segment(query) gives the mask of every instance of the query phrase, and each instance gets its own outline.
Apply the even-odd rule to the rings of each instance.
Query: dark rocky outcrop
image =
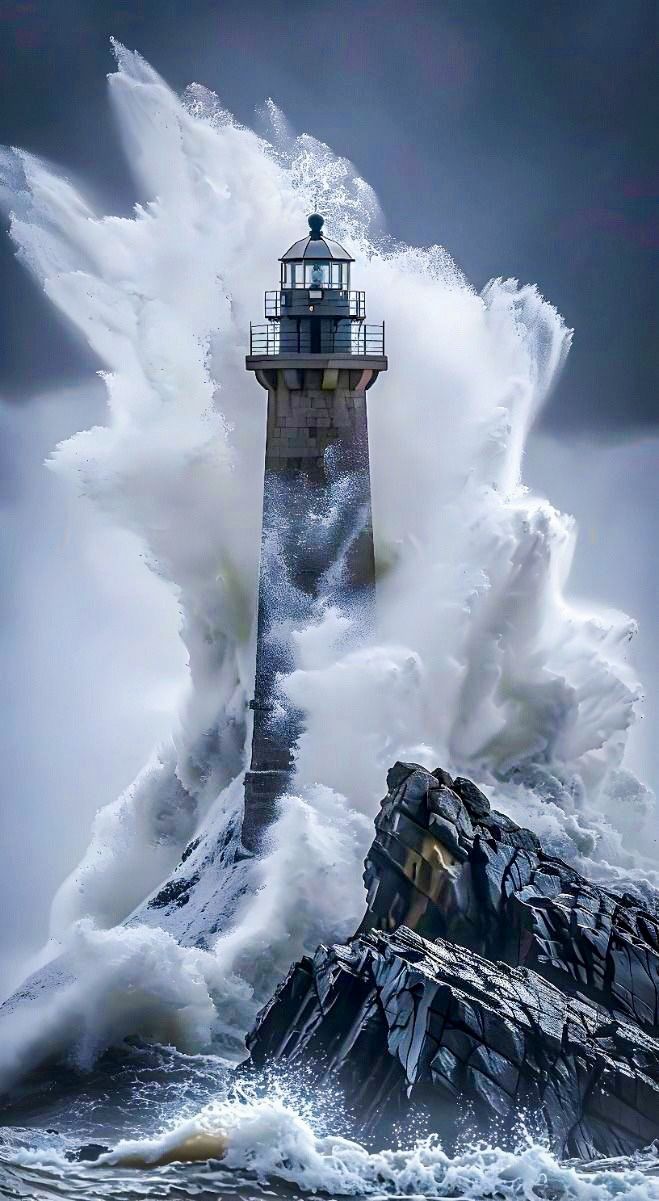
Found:
[[[323,947],[295,967],[260,1017],[248,1041],[253,1065],[278,1060],[304,1064],[343,1086],[362,1128],[391,1127],[415,1113],[449,1142],[456,1137],[459,1111],[486,1134],[510,1135],[521,1117],[549,1139],[557,1154],[584,1156],[628,1154],[659,1136],[659,943],[657,919],[628,895],[617,896],[588,882],[563,862],[544,853],[536,836],[490,808],[487,798],[468,780],[398,762],[392,769],[366,863],[367,911],[357,936],[346,946]]]
[[[536,836],[490,808],[487,798],[468,779],[452,779],[440,769],[431,773],[416,765],[398,763],[388,772],[388,791],[376,821],[376,836],[366,859],[367,913],[360,929],[394,930],[403,923],[429,939],[444,937],[492,960],[528,967],[572,994],[581,994],[654,1031],[659,1027],[659,920],[629,895],[618,896],[589,882],[562,861],[544,853]]]
[[[403,927],[393,934],[370,933],[356,938],[348,946],[320,947],[313,959],[304,959],[294,968],[260,1019],[249,1040],[253,1063],[259,1066],[274,1059],[316,1065],[320,1075],[331,1074],[344,1088],[364,1127],[390,1129],[411,1110],[450,1143],[456,1134],[456,1113],[461,1105],[480,1131],[514,1136],[516,1120],[523,1112],[536,1132],[547,1136],[558,1154],[590,1158],[599,1153],[625,1154],[650,1142],[659,1132],[659,1043],[637,1027],[613,1017],[592,1003],[571,998],[533,972],[493,963],[443,940],[432,944]]]
[[[70,1162],[96,1162],[102,1154],[106,1154],[112,1149],[104,1145],[95,1143],[89,1143],[82,1146],[75,1151],[65,1151],[65,1158]]]

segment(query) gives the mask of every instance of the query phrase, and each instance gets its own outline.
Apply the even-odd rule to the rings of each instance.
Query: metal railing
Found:
[[[349,313],[351,317],[364,318],[366,314],[365,291],[349,291],[347,295],[349,303]]]
[[[250,356],[305,355],[312,354],[362,356],[383,356],[385,352],[385,323],[368,324],[362,323],[338,329],[321,329],[319,337],[312,339],[309,323],[301,321],[300,328],[282,331],[278,323],[274,322],[268,324],[250,325]]]
[[[279,291],[265,291],[265,316],[268,318],[279,318],[281,314],[281,297],[282,293]]]
[[[325,288],[318,290],[323,292],[322,299],[313,301],[315,309],[322,313],[324,309],[342,308],[345,315],[354,318],[363,319],[366,314],[365,291],[346,291],[338,289]],[[265,291],[265,317],[272,319],[279,319],[286,310],[286,296],[280,291]],[[308,303],[308,289],[304,291],[293,290],[292,303],[295,307]]]

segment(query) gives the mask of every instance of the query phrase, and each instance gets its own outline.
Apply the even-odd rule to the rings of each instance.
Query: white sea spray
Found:
[[[576,538],[573,521],[524,488],[521,469],[526,436],[564,363],[572,335],[535,287],[497,279],[477,295],[442,248],[403,247],[379,237],[377,199],[349,164],[309,136],[293,137],[272,105],[268,139],[236,124],[205,89],[193,87],[181,101],[140,57],[117,45],[118,71],[110,77],[110,92],[141,200],[130,219],[99,215],[67,176],[21,150],[3,155],[5,187],[17,251],[51,300],[85,337],[102,366],[108,404],[106,422],[66,440],[53,451],[50,467],[140,540],[150,564],[176,591],[189,661],[189,692],[175,731],[121,798],[98,814],[88,852],[54,899],[52,930],[74,964],[75,979],[40,1008],[39,1031],[18,1008],[7,1036],[0,1031],[0,1074],[6,1080],[44,1058],[69,1050],[83,1063],[128,1034],[170,1040],[187,1049],[208,1047],[220,1035],[241,1036],[289,963],[321,941],[345,937],[358,922],[363,898],[360,873],[387,767],[399,757],[473,776],[503,808],[590,875],[641,885],[653,877],[641,838],[618,809],[641,792],[620,768],[640,693],[624,655],[635,624],[623,615],[575,608],[564,595]],[[263,290],[274,284],[278,256],[302,232],[313,203],[325,214],[328,231],[353,249],[356,283],[367,290],[370,314],[385,317],[390,368],[369,394],[369,427],[378,582],[378,627],[355,647],[348,614],[320,605],[310,625],[290,630],[298,662],[282,687],[306,714],[291,797],[283,799],[265,859],[244,869],[228,929],[214,931],[213,880],[193,880],[187,908],[171,918],[142,905],[173,870],[190,839],[229,826],[241,808],[240,781],[248,751],[262,488],[265,397],[243,365],[249,321],[260,315]],[[651,799],[645,799],[642,822],[654,821]]]
[[[270,1099],[243,1098],[213,1101],[196,1115],[170,1126],[151,1138],[123,1139],[92,1166],[73,1168],[57,1149],[17,1150],[4,1155],[5,1161],[20,1170],[38,1169],[41,1179],[69,1179],[79,1194],[85,1188],[100,1197],[121,1195],[121,1189],[139,1187],[141,1196],[186,1195],[213,1188],[221,1196],[229,1183],[241,1182],[248,1195],[253,1195],[259,1181],[269,1196],[282,1184],[298,1188],[311,1195],[441,1198],[445,1201],[597,1201],[659,1201],[659,1183],[650,1154],[640,1153],[637,1157],[585,1165],[560,1161],[542,1144],[521,1133],[518,1147],[510,1151],[479,1141],[450,1155],[436,1138],[412,1139],[395,1148],[372,1150],[348,1137],[322,1133],[313,1119],[312,1107],[300,1102],[294,1106],[277,1089]],[[195,1143],[202,1140],[209,1157],[220,1162],[199,1167],[187,1162],[182,1170],[175,1157],[194,1158]],[[155,1169],[156,1163],[173,1159],[169,1167]],[[135,1177],[135,1165],[140,1163],[140,1176]]]

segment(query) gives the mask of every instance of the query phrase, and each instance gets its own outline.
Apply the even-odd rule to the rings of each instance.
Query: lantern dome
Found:
[[[283,262],[313,260],[329,260],[349,263],[354,261],[353,257],[337,242],[324,237],[321,230],[325,220],[318,214],[312,214],[308,219],[310,230],[309,235],[295,242],[279,260]]]

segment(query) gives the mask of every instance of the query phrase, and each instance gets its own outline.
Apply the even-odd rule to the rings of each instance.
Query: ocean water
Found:
[[[294,136],[276,107],[267,104],[255,132],[237,124],[215,96],[195,84],[178,98],[140,56],[119,47],[109,90],[140,199],[131,218],[101,214],[63,171],[18,150],[1,153],[2,189],[18,254],[51,301],[91,344],[107,390],[107,420],[54,447],[49,466],[69,489],[137,538],[134,572],[153,571],[175,595],[189,664],[188,687],[175,728],[121,797],[97,813],[88,851],[53,899],[50,940],[37,975],[0,1009],[0,1086],[3,1090],[0,1195],[14,1197],[408,1196],[649,1201],[659,1195],[656,1153],[598,1165],[561,1164],[528,1133],[513,1151],[463,1135],[460,1151],[448,1153],[423,1131],[405,1129],[395,1147],[368,1146],[354,1136],[348,1099],[304,1089],[304,1076],[245,1080],[234,1071],[247,1029],[291,963],[320,943],[346,938],[358,926],[364,903],[361,868],[388,768],[397,757],[473,777],[500,807],[586,875],[654,901],[658,870],[646,851],[657,820],[652,792],[625,767],[625,744],[642,696],[627,656],[634,620],[605,608],[576,606],[567,596],[575,524],[522,482],[525,440],[567,358],[572,333],[534,285],[499,278],[477,293],[440,245],[417,249],[389,239],[376,196],[350,164],[309,135]],[[386,317],[390,368],[369,395],[369,428],[378,582],[378,625],[366,634],[328,598],[284,627],[296,663],[281,691],[306,714],[293,783],[260,861],[234,861],[250,726],[264,438],[264,395],[244,369],[246,334],[278,272],[277,257],[306,229],[306,213],[318,206],[329,234],[350,245],[373,318]],[[193,1138],[212,1156],[197,1164],[131,1167],[121,1161],[137,1155],[146,1166]],[[188,904],[148,904],[167,880],[186,883]],[[94,1166],[66,1158],[87,1142],[110,1148]]]
[[[543,1145],[521,1130],[517,1149],[505,1150],[464,1134],[459,1151],[448,1155],[427,1133],[401,1130],[395,1146],[381,1147],[352,1138],[349,1103],[336,1092],[307,1087],[302,1072],[236,1080],[234,1070],[216,1056],[186,1056],[169,1049],[141,1047],[108,1054],[84,1079],[74,1071],[60,1069],[32,1082],[0,1117],[13,1123],[0,1131],[0,1195],[15,1198],[158,1198],[244,1198],[328,1196],[499,1199],[601,1201],[617,1198],[651,1201],[659,1197],[659,1160],[651,1150],[632,1159],[601,1161],[594,1164],[560,1163]],[[190,1138],[204,1136],[203,1162],[148,1166],[169,1151],[182,1153]],[[94,1163],[71,1162],[67,1156],[86,1143],[113,1148]],[[136,1155],[143,1166],[125,1166]]]

